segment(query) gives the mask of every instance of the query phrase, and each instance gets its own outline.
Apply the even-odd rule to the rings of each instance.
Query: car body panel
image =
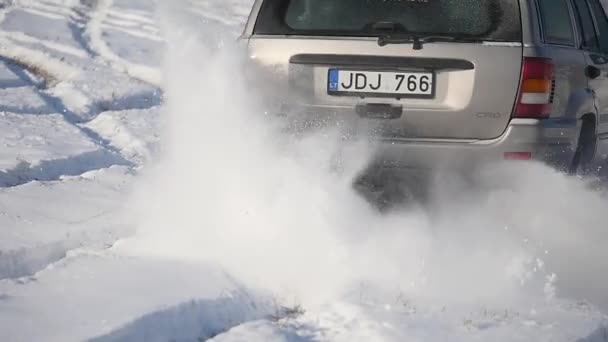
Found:
[[[331,119],[355,130],[365,127],[372,131],[373,138],[378,144],[378,155],[387,160],[400,160],[407,164],[425,164],[420,160],[454,160],[457,150],[466,155],[490,156],[501,159],[506,152],[530,151],[536,158],[566,167],[576,149],[583,116],[590,114],[597,119],[598,135],[606,143],[598,148],[598,156],[608,155],[608,115],[598,115],[598,111],[608,113],[608,62],[600,66],[604,72],[601,79],[591,82],[585,74],[590,56],[580,49],[581,40],[578,28],[574,24],[575,42],[572,46],[549,45],[544,39],[537,0],[519,0],[521,16],[522,36],[521,42],[507,43],[425,43],[423,50],[414,50],[411,44],[379,46],[375,37],[345,37],[254,34],[255,25],[263,0],[256,0],[241,39],[248,41],[249,54],[273,81],[266,84],[280,100],[279,112],[305,121],[311,118],[325,122]],[[328,70],[335,67],[365,70],[435,70],[437,83],[436,98],[422,99],[331,96],[327,91]],[[555,74],[552,111],[549,119],[516,119],[512,114],[517,103],[522,74],[523,60],[527,57],[549,58],[555,65]],[[396,119],[370,119],[357,115],[359,108],[378,104],[386,105],[394,111],[396,106],[402,115]],[[432,59],[459,61],[472,64],[473,68],[430,68]],[[410,59],[401,65],[375,63],[384,57]],[[350,59],[349,63],[340,62],[340,57]],[[570,8],[574,23],[574,11]]]
[[[505,153],[514,153],[525,151],[559,169],[564,169],[569,166],[567,162],[573,157],[575,151],[570,148],[578,138],[578,120],[558,119],[541,120],[533,119],[514,119],[502,135],[494,139],[471,141],[410,141],[402,142],[391,140],[380,141],[376,146],[376,159],[374,163],[388,167],[400,167],[409,166],[419,168],[429,168],[444,167],[465,169],[469,167],[483,163],[491,163],[504,158]]]
[[[378,46],[377,39],[325,38],[312,37],[283,39],[274,37],[251,37],[249,44],[250,52],[260,64],[280,66],[286,70],[291,92],[290,99],[297,106],[307,105],[320,111],[324,105],[329,112],[336,108],[350,109],[354,113],[357,106],[365,106],[371,104],[388,104],[402,108],[401,118],[376,123],[384,128],[384,133],[399,138],[437,138],[490,139],[500,136],[505,130],[509,122],[517,94],[520,77],[522,46],[517,44],[484,44],[430,43],[425,45],[423,50],[415,51],[410,44],[391,45],[382,47]],[[401,98],[384,98],[369,96],[338,96],[328,95],[328,70],[333,67],[366,71],[374,70],[391,71],[432,71],[436,73],[436,93],[434,99]],[[293,60],[298,56],[309,56],[309,64]],[[351,59],[350,64],[336,62],[336,56]],[[394,58],[403,62],[390,65],[381,61]],[[450,58],[438,58],[434,56],[450,56]]]

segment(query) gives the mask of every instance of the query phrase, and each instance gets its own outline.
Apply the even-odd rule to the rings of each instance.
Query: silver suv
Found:
[[[599,0],[256,0],[243,35],[251,57],[267,70],[279,87],[287,91],[281,114],[339,122],[344,127],[372,127],[373,135],[379,143],[378,157],[380,161],[410,166],[432,166],[442,162],[466,164],[473,160],[543,160],[574,172],[588,168],[608,154],[608,19]]]

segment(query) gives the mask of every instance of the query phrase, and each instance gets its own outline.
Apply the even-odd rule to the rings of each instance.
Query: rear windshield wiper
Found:
[[[391,44],[398,44],[413,43],[413,50],[421,50],[424,43],[441,42],[479,42],[483,40],[476,38],[456,36],[430,35],[424,35],[403,33],[392,34],[382,35],[378,37],[378,46],[385,46]]]
[[[457,35],[436,35],[428,33],[424,33],[410,32],[404,24],[388,21],[380,21],[367,24],[363,27],[363,31],[371,32],[378,35],[378,46],[385,46],[391,44],[396,44],[413,43],[413,50],[421,50],[424,43],[439,42],[478,42],[482,39],[467,36]]]

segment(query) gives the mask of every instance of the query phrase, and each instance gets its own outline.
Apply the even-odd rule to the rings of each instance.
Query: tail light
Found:
[[[508,152],[504,153],[504,159],[507,160],[531,160],[532,158],[532,153],[530,152]]]
[[[554,65],[550,59],[540,58],[532,58],[526,57],[524,60],[523,75],[518,102],[514,116],[518,118],[548,118],[551,112],[552,108],[551,102],[554,74]]]

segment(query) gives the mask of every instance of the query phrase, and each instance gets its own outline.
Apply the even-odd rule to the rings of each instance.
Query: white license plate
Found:
[[[435,74],[432,72],[395,72],[373,71],[361,71],[334,69],[330,69],[328,75],[328,94],[333,95],[343,95],[360,96],[364,95],[375,96],[407,97],[433,98],[435,94]]]

